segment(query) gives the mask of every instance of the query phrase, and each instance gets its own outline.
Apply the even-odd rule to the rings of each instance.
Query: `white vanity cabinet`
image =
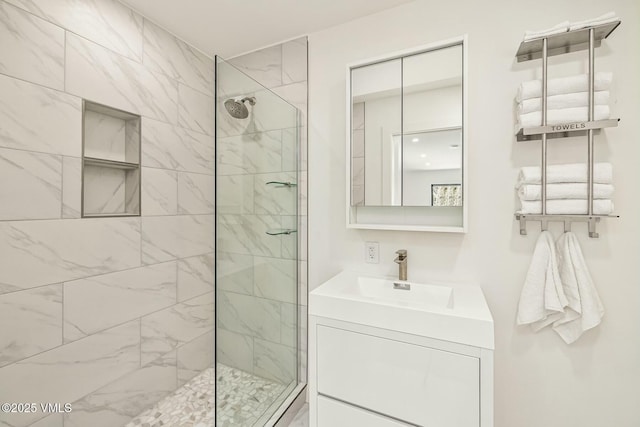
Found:
[[[339,295],[331,313],[319,299],[328,297],[330,293],[321,287],[310,297],[309,340],[309,393],[311,427],[382,427],[413,426],[444,427],[493,427],[493,335],[485,347],[408,333],[388,316],[385,305],[377,301],[372,306],[380,312],[376,324],[353,322],[359,307],[355,306],[350,313],[341,313]],[[447,329],[447,323],[443,320],[441,329]]]

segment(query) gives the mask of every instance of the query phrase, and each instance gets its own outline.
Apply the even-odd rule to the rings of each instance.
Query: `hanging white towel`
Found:
[[[587,164],[583,163],[577,163],[575,164],[569,164],[549,165],[547,168],[547,183],[587,183]],[[518,177],[516,187],[517,188],[524,184],[541,184],[541,168],[536,166],[521,167]],[[611,184],[613,180],[611,163],[596,163],[594,166],[594,183],[603,184]]]
[[[575,342],[584,332],[600,324],[604,313],[604,308],[598,294],[585,262],[578,240],[574,233],[568,232],[562,235],[557,243],[558,266],[564,292],[568,299],[568,307],[565,311],[565,315],[554,322],[553,328],[562,338],[568,344]]]
[[[561,215],[559,214],[577,215],[588,214],[588,201],[585,199],[561,199],[559,200],[548,200],[546,204],[546,214]],[[609,199],[603,199],[601,200],[593,200],[593,214],[598,215],[608,215],[613,213],[614,207],[613,202]],[[542,201],[532,201],[520,200],[521,208],[519,213],[526,214],[541,214],[542,210]]]
[[[588,74],[581,74],[567,77],[548,79],[547,84],[547,96],[580,92],[585,92],[589,90],[589,78]],[[532,98],[540,98],[542,95],[542,80],[532,80],[521,83],[519,87],[516,99],[518,102]],[[594,78],[594,91],[600,91],[609,90],[613,77],[611,72],[596,72]]]
[[[567,32],[570,24],[569,21],[565,21],[551,27],[547,29],[541,30],[527,30],[524,35],[523,40],[526,41],[543,37],[562,33]]]
[[[581,122],[588,121],[588,107],[577,107],[573,108],[569,108],[550,110],[547,111],[547,125]],[[528,113],[518,115],[518,127],[526,128],[530,127],[541,126],[542,122],[542,111],[535,111]],[[610,109],[608,105],[594,105],[594,115],[593,120],[605,120],[610,118]]]
[[[547,200],[566,199],[587,199],[587,183],[553,183],[547,184],[546,193]],[[520,200],[530,201],[541,200],[541,184],[526,184],[521,186],[517,189]],[[614,186],[609,184],[594,184],[594,191],[593,195],[594,199],[609,199],[613,196],[614,190]]]
[[[616,16],[615,12],[612,11],[595,18],[589,19],[582,21],[578,21],[574,22],[569,25],[569,30],[571,31],[589,27],[601,25],[618,21],[621,19]]]
[[[558,269],[554,240],[550,232],[544,230],[539,236],[521,293],[518,309],[517,320],[517,325],[531,324],[532,330],[537,331],[561,318],[568,303],[562,285]]]
[[[575,92],[577,93],[562,94],[550,96],[547,97],[547,110],[581,107],[587,107],[589,100],[588,92]],[[542,97],[537,97],[524,100],[518,104],[518,114],[524,114],[542,110]],[[594,94],[594,105],[609,105],[610,93],[607,89],[603,91],[596,91]]]

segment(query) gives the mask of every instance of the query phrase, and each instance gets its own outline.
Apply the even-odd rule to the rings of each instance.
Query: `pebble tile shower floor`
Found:
[[[238,426],[253,426],[286,389],[286,385],[268,380],[218,363],[218,370],[217,374],[218,380],[217,426],[225,427]]]
[[[217,426],[226,427],[252,426],[263,416],[266,411],[286,389],[285,385],[267,380],[225,365],[217,364],[217,373],[211,368],[204,371],[175,392],[128,423],[125,427],[214,427],[215,412],[219,417]],[[218,378],[218,388],[217,392],[218,402],[217,411],[213,410],[214,402],[213,393],[216,373]]]

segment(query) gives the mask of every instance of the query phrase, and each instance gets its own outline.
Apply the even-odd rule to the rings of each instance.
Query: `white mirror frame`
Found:
[[[468,47],[467,34],[461,36],[384,55],[348,64],[346,71],[346,193],[345,203],[346,207],[346,223],[348,229],[371,229],[382,230],[466,233],[468,224],[469,192],[467,162],[469,146],[468,141],[468,129],[467,98],[468,90],[467,53]],[[453,46],[462,44],[463,55],[462,126],[463,133],[462,172],[463,195],[462,218],[462,226],[432,225],[428,224],[428,218],[434,216],[426,215],[432,207],[409,207],[399,206],[367,207],[351,206],[351,128],[352,110],[351,87],[351,72],[353,68],[360,67],[409,55],[427,52]],[[358,208],[363,212],[363,208],[367,211],[367,215],[358,215]]]

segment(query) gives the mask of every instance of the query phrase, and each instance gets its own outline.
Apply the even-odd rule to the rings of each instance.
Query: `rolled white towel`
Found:
[[[579,92],[584,92],[588,91],[588,74],[582,74],[567,77],[550,79],[547,82],[547,96]],[[516,100],[519,102],[523,100],[542,96],[542,80],[534,80],[520,83]],[[594,78],[594,91],[600,91],[609,90],[612,80],[612,72],[596,72]]]
[[[588,92],[579,92],[575,93],[547,96],[547,110],[561,109],[579,107],[587,107],[589,100]],[[518,104],[518,114],[524,114],[542,110],[542,97],[537,97],[524,100]],[[610,93],[607,89],[606,91],[598,91],[594,93],[594,105],[609,105]]]
[[[577,107],[573,108],[568,108],[549,110],[547,112],[547,125],[552,125],[566,123],[584,122],[588,120],[588,107]],[[541,126],[542,120],[542,111],[535,111],[528,113],[519,115],[518,126],[524,128]],[[594,115],[593,120],[605,120],[610,118],[610,109],[608,105],[595,105],[594,110]]]
[[[616,16],[615,12],[612,11],[604,14],[598,17],[576,22],[570,23],[569,28],[570,31],[581,29],[594,26],[603,25],[609,23],[615,22],[620,20],[620,18]]]
[[[569,164],[549,165],[547,168],[547,184],[558,183],[587,183],[587,164],[581,163],[575,164]],[[527,184],[541,184],[541,168],[536,166],[521,167],[517,180],[516,189],[522,185]],[[594,183],[601,184],[612,184],[613,180],[612,164],[604,162],[594,164]]]
[[[560,200],[548,200],[546,206],[546,213],[555,215],[560,214],[572,214],[579,215],[588,213],[588,201],[585,199],[562,199]],[[614,208],[612,200],[607,199],[593,200],[593,214],[598,215],[607,215],[612,213]],[[541,214],[542,210],[542,201],[531,201],[521,200],[521,208],[520,213],[525,214]]]
[[[587,183],[553,183],[547,185],[546,196],[548,200],[563,199],[587,199]],[[541,184],[525,184],[518,187],[518,195],[520,200],[529,201],[541,200]],[[594,184],[594,199],[611,199],[614,191],[614,186],[609,184]]]
[[[568,31],[570,23],[569,21],[564,21],[547,29],[539,30],[527,30],[524,35],[523,40],[526,41],[543,37],[562,33]]]

